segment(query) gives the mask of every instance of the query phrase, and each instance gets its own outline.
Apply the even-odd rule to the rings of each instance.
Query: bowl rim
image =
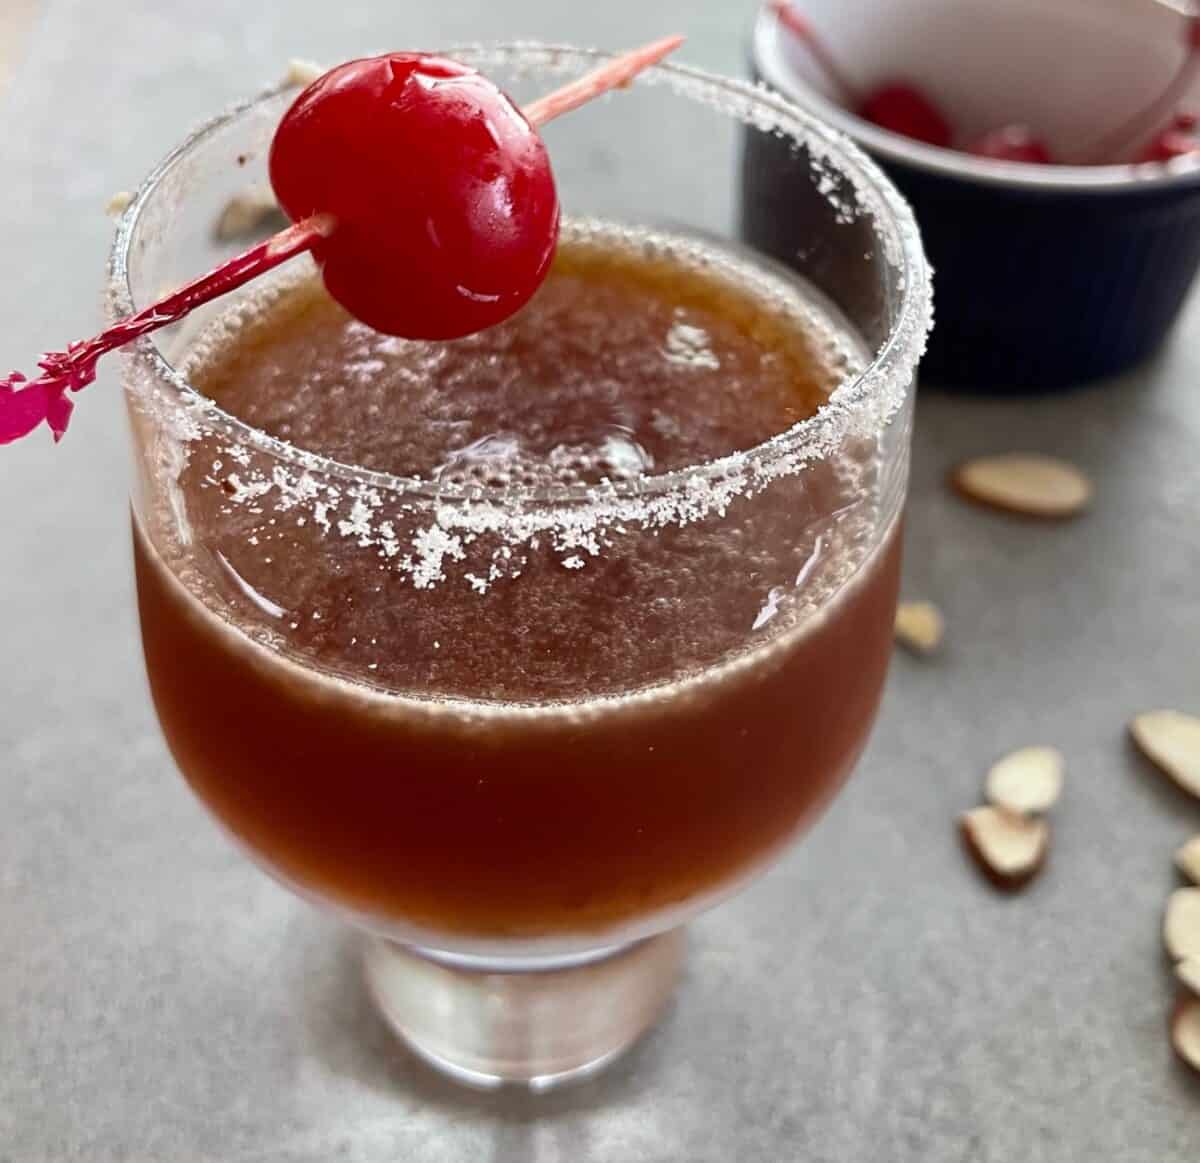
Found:
[[[1044,193],[1142,193],[1180,186],[1200,186],[1200,154],[1186,156],[1163,163],[1100,165],[1042,165],[982,158],[956,150],[930,145],[877,126],[848,111],[799,77],[785,62],[780,21],[774,6],[767,0],[758,10],[751,36],[752,65],[761,80],[809,113],[822,118],[882,160],[902,164],[926,173],[965,182]]]

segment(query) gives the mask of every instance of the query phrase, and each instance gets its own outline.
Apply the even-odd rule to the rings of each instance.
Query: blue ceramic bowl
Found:
[[[923,379],[966,391],[1029,392],[1062,388],[1118,373],[1153,354],[1165,340],[1200,266],[1200,160],[1188,157],[1163,165],[1043,166],[994,161],[922,144],[867,123],[836,103],[817,65],[768,4],[758,13],[751,55],[756,76],[855,139],[888,173],[913,206],[935,274],[937,319],[922,369]],[[1061,154],[1120,123],[1159,89],[1182,55],[1182,17],[1150,0],[900,0],[868,10],[839,0],[798,0],[798,6],[848,68],[871,80],[912,77],[972,134],[1013,120],[1035,125]],[[791,175],[808,170],[778,141],[759,134],[746,147],[743,169],[743,234],[747,241],[796,266],[809,241],[802,191]]]

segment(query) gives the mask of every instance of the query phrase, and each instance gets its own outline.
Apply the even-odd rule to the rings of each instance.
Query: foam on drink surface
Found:
[[[403,490],[392,480],[327,472],[319,459],[284,467],[267,452],[212,431],[191,434],[165,509],[146,513],[148,532],[162,562],[211,616],[301,666],[384,692],[534,707],[662,691],[747,666],[770,666],[860,571],[879,542],[876,448],[868,436],[848,433],[817,457],[758,469],[751,451],[827,407],[829,393],[863,361],[863,352],[845,326],[793,279],[697,240],[591,223],[568,225],[556,269],[531,304],[506,324],[453,343],[422,343],[378,335],[343,314],[310,276],[283,281],[218,318],[192,345],[182,366],[192,383],[228,412],[298,449],[377,472],[426,482]],[[717,458],[729,458],[729,472],[681,472]],[[681,475],[660,488],[659,473]]]

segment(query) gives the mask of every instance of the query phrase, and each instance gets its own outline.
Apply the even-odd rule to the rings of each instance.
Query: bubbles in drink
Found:
[[[485,489],[505,489],[515,486],[530,490],[543,490],[555,485],[575,486],[610,481],[630,481],[654,469],[654,459],[627,429],[611,424],[609,431],[598,430],[590,440],[567,444],[557,444],[544,454],[530,451],[519,434],[505,431],[484,436],[461,449],[453,451],[429,473],[434,481],[462,488],[473,486]]]

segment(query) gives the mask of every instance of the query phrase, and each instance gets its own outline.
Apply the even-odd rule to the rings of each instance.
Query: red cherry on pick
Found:
[[[398,335],[453,338],[499,321],[525,303],[547,272],[557,239],[558,207],[548,161],[534,129],[629,81],[679,47],[684,38],[672,35],[607,61],[591,72],[531,103],[522,115],[502,93],[472,69],[444,59],[406,53],[350,63],[314,83],[285,116],[290,138],[270,168],[286,208],[302,216],[291,226],[114,324],[98,335],[42,357],[34,381],[16,371],[0,379],[0,445],[21,438],[45,421],[58,441],[67,428],[73,405],[68,395],[94,382],[98,360],[106,353],[175,322],[194,310],[309,250],[319,256],[332,293],[363,321]],[[324,89],[333,109],[328,115],[308,99],[314,88]],[[293,147],[302,134],[313,154],[297,154]],[[423,212],[425,217],[394,219],[391,215]],[[418,149],[396,156],[396,146],[414,146]]]
[[[999,127],[987,133],[970,144],[965,151],[973,155],[998,160],[1022,162],[1032,164],[1053,164],[1053,159],[1046,145],[1026,126],[1013,124]]]
[[[321,212],[332,216],[336,227],[312,249],[330,294],[357,318],[379,331],[411,338],[450,339],[478,331],[511,315],[533,294],[547,273],[557,242],[559,208],[548,155],[541,138],[516,105],[496,85],[475,70],[448,59],[408,52],[347,62],[317,80],[301,93],[278,125],[270,155],[270,179],[282,207],[295,222]]]
[[[856,110],[858,115],[880,127],[930,145],[949,148],[953,137],[951,126],[936,105],[916,86],[904,82],[891,82],[879,86],[867,93]]]

